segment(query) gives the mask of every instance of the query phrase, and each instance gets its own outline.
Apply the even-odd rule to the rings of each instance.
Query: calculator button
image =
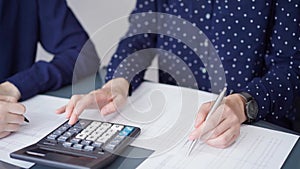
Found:
[[[47,140],[51,141],[55,141],[58,136],[59,135],[52,134],[48,136],[47,135]]]
[[[74,149],[78,150],[82,150],[83,149],[83,145],[79,144],[75,144],[71,147]]]
[[[123,141],[126,137],[127,136],[122,136],[118,135],[114,138],[112,139],[114,140],[118,140],[119,142]]]
[[[56,130],[59,131],[63,133],[64,132],[68,129],[68,127],[62,126]]]
[[[62,135],[68,137],[74,136],[72,135],[75,133],[70,132],[66,132]]]
[[[97,138],[97,142],[104,143],[108,142],[106,141],[109,140],[110,137],[101,136],[98,140]]]
[[[119,134],[119,135],[124,136],[128,136],[134,129],[134,127],[132,127],[126,126]]]
[[[131,133],[134,129],[134,127],[128,126],[127,126],[122,130],[128,131],[126,132]]]
[[[70,128],[68,131],[73,133],[77,133],[76,134],[80,132],[82,129],[75,127]]]
[[[94,151],[95,147],[91,146],[84,146],[84,149],[82,150],[89,151]]]
[[[94,131],[89,129],[85,129],[80,132],[83,134],[84,134],[88,135],[92,133]]]
[[[110,133],[112,135],[116,133],[117,132],[119,131],[115,129],[110,128],[112,129],[108,129],[106,132],[106,133]]]
[[[91,124],[91,125],[99,127],[101,124],[101,122],[97,121],[93,121]]]
[[[109,144],[105,146],[105,150],[110,151],[116,150],[114,149],[118,146],[113,144]]]
[[[120,131],[125,127],[123,125],[115,124],[110,128],[113,129],[114,129],[118,131]]]
[[[84,140],[82,139],[84,139],[88,136],[87,135],[82,133],[80,133],[76,135],[76,138]]]
[[[98,127],[100,128],[96,129],[96,131],[94,131],[100,133],[101,136],[107,129],[108,128],[102,127]]]
[[[70,147],[74,144],[70,142],[65,142],[64,141],[63,146],[67,148],[72,148]]]
[[[56,140],[59,142],[64,142],[69,138],[65,136],[61,136]]]
[[[55,135],[60,135],[65,131],[59,130],[57,130],[52,133]]]
[[[91,145],[98,148],[99,148],[104,144],[100,142],[95,142]]]
[[[88,146],[89,145],[93,142],[89,140],[82,140],[82,142],[80,144]]]
[[[90,125],[84,130],[88,130],[93,131],[97,129],[99,127],[94,125],[90,124],[92,125]]]
[[[90,135],[97,137],[101,136],[104,132],[105,131],[99,132],[101,131],[95,131]]]
[[[74,138],[69,141],[72,143],[77,144],[82,140],[78,138]]]
[[[89,135],[86,139],[86,140],[95,141],[98,137],[94,135]]]
[[[100,127],[101,128],[107,129],[111,127],[112,125],[109,123],[102,123]]]
[[[82,129],[87,127],[91,122],[92,121],[88,120],[81,119],[73,126],[81,129]]]

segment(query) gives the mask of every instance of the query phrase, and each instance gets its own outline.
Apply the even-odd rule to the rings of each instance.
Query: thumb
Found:
[[[16,103],[18,101],[15,97],[4,95],[0,95],[0,101],[3,101]]]
[[[117,111],[119,109],[124,105],[126,101],[126,96],[125,98],[121,95],[119,95],[115,97],[112,101],[105,105],[101,108],[101,113],[102,115],[106,115]]]

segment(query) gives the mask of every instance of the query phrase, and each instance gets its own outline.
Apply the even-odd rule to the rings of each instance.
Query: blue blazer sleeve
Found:
[[[7,80],[11,82],[21,91],[21,99],[25,99],[33,96],[39,93],[57,89],[67,84],[71,83],[75,64],[82,47],[88,39],[88,36],[64,0],[37,0],[38,6],[38,14],[39,36],[39,40],[44,49],[54,55],[54,59],[49,62],[43,61],[39,61],[32,65],[32,67],[16,74]],[[93,47],[91,49],[94,57],[97,61],[96,53]]]

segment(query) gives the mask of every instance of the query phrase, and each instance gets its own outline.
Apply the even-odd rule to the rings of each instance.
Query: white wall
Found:
[[[115,48],[111,49],[113,45],[111,44],[116,44],[123,35],[125,34],[128,27],[128,22],[124,19],[119,22],[117,27],[111,24],[110,23],[123,17],[128,16],[134,7],[136,1],[132,0],[67,0],[68,4],[74,13],[85,29],[91,37],[95,44],[97,51],[102,59],[104,54],[110,49],[110,53],[105,56],[109,56],[115,51]],[[37,56],[37,60],[51,60],[53,56],[45,52],[39,45]],[[106,65],[110,58],[105,57],[101,66]]]
[[[90,36],[96,47],[96,49],[101,59],[101,67],[107,65],[111,57],[115,50],[120,39],[126,32],[128,28],[128,17],[135,5],[136,1],[134,0],[67,0],[68,4],[76,16]],[[157,73],[158,72],[154,70],[157,68],[157,59],[155,59],[152,65],[153,69],[146,72],[146,79],[154,81],[158,81]],[[37,53],[37,60],[44,60],[49,61],[54,57],[42,49],[40,45],[39,45]]]

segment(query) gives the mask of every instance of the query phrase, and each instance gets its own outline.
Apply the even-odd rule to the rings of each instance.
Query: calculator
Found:
[[[102,168],[113,162],[116,158],[139,134],[141,130],[137,127],[126,125],[107,122],[97,121],[84,119],[80,119],[77,123],[71,126],[67,121],[36,143],[10,154],[12,158],[23,160],[53,167],[67,169],[87,169]]]

